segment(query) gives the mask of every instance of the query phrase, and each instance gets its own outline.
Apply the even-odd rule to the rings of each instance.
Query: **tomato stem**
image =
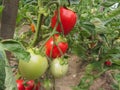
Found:
[[[53,76],[53,90],[55,90],[55,78]]]
[[[58,21],[60,25],[60,27],[62,31],[62,35],[64,35],[64,30],[61,20],[60,12],[60,8],[59,6],[58,13]]]
[[[33,45],[33,47],[37,45],[39,40],[42,40],[42,31],[41,27],[42,23],[43,14],[39,13],[38,16],[37,25],[35,35],[31,44],[32,47]],[[42,6],[42,1],[40,0],[38,0],[38,2],[39,10]]]
[[[40,48],[40,52],[41,51],[45,44],[50,38],[52,36],[56,33],[56,29],[58,25],[58,22],[57,22],[53,30],[53,31],[43,44]]]

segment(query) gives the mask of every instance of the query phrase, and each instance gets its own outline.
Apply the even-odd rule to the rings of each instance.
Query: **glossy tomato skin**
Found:
[[[68,63],[60,63],[63,62],[61,58],[57,58],[51,62],[50,66],[50,70],[52,74],[55,78],[60,78],[66,75],[66,74],[68,70]]]
[[[42,56],[38,54],[33,53],[35,52],[29,51],[31,56],[30,60],[28,61],[30,62],[22,61],[24,60],[19,60],[19,63],[18,68],[21,75],[23,77],[29,80],[33,80],[38,78],[44,74],[48,67],[48,62],[46,58],[47,57]]]
[[[28,80],[30,81],[26,82],[25,90],[33,90],[34,86],[34,80]]]
[[[60,25],[60,23],[58,24],[57,29],[58,32],[63,32],[64,29],[64,35],[70,34],[68,33],[72,30],[76,23],[77,17],[76,13],[71,10],[68,9],[63,7],[60,7],[60,17],[63,28],[63,31]],[[58,11],[55,11],[55,13],[51,20],[51,27],[54,28],[56,24],[58,15]]]
[[[37,83],[37,84],[33,81],[35,80],[28,80],[30,81],[26,82],[25,90],[40,90],[40,82]]]
[[[16,80],[17,84],[17,86],[18,90],[40,90],[40,82],[37,83],[37,84],[33,81],[35,80],[30,80],[26,82],[24,81],[25,80],[20,79]]]
[[[24,83],[23,85],[24,81],[25,80],[20,79],[18,80],[16,80],[18,90],[25,90]]]
[[[46,54],[48,57],[56,58],[56,57],[59,57],[62,56],[62,54],[66,53],[67,50],[68,48],[68,43],[63,41],[60,41],[58,39],[59,38],[59,35],[57,34],[54,35],[55,36],[50,38],[48,41],[47,41],[45,46],[46,47]],[[57,43],[55,44],[55,43]],[[56,44],[58,44],[56,45]]]

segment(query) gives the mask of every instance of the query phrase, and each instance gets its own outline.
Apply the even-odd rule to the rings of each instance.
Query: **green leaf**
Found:
[[[118,7],[118,8],[110,12],[108,16],[105,18],[110,18],[114,17],[118,15],[120,15],[120,7]]]
[[[2,45],[4,49],[13,53],[16,58],[20,60],[21,59],[22,60],[26,60],[27,62],[30,58],[30,56],[29,52],[27,52],[21,43],[14,40],[6,40],[2,41],[2,43],[4,45]]]
[[[99,34],[106,33],[108,31],[106,27],[105,27],[103,22],[98,18],[94,18],[92,19],[91,20],[91,24],[92,22],[95,26],[96,33]]]
[[[90,76],[86,75],[81,79],[81,80],[79,84],[80,85],[78,85],[81,90],[88,90],[88,89],[93,83],[94,77],[89,75]]]
[[[114,59],[113,61],[112,59],[112,63],[119,65],[120,65],[120,60],[118,60]]]
[[[113,75],[115,80],[120,84],[120,73],[117,73]]]
[[[80,45],[74,45],[72,48],[72,53],[77,55],[81,57],[85,55],[86,49]]]
[[[85,69],[85,70],[87,74],[91,74],[91,73],[95,67],[95,64],[93,63],[89,64],[88,64]]]
[[[0,90],[4,90],[5,86],[4,87],[5,79],[5,75],[6,77],[5,70],[5,54],[4,56],[5,53],[3,49],[2,49],[0,45]]]
[[[114,0],[113,2],[109,1],[107,1],[100,4],[105,7],[109,7],[113,5],[114,4],[115,4]]]
[[[4,90],[17,90],[17,84],[16,86],[15,76],[14,78],[13,73],[11,67],[9,65],[7,58],[5,58],[6,63],[5,72],[6,72],[5,85],[6,89]]]
[[[14,76],[13,75],[11,67],[10,67],[7,59],[6,54],[4,50],[3,46],[0,42],[0,90],[17,90],[17,87]]]
[[[90,37],[91,33],[87,30],[81,30],[80,35],[87,37]]]
[[[93,23],[89,22],[84,22],[82,23],[82,27],[83,27],[89,31],[89,32],[94,33],[95,31],[95,25]]]
[[[101,62],[97,61],[93,61],[95,62],[91,62],[91,63],[87,65],[85,69],[87,75],[88,74],[89,75],[90,73],[91,75],[93,70],[101,72],[102,70],[101,66]],[[94,76],[98,75],[96,74],[97,75],[92,75]],[[98,72],[98,74],[99,74],[99,73]]]

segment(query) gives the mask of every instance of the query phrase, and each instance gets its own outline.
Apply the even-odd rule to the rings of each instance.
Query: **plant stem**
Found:
[[[58,22],[57,22],[54,28],[52,33],[51,34],[45,41],[40,48],[40,52],[41,51],[45,44],[51,37],[52,36],[56,33],[56,29],[58,25]]]
[[[55,90],[55,78],[53,76],[53,90]]]
[[[42,38],[42,32],[41,28],[42,22],[43,14],[39,13],[38,16],[37,25],[35,33],[35,35],[31,44],[32,47],[33,45],[33,47],[37,45],[39,39],[40,41]],[[41,0],[38,0],[38,1],[39,10],[41,6],[42,8],[42,4]]]

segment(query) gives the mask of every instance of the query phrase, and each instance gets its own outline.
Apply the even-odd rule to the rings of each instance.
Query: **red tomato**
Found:
[[[64,30],[63,31],[60,25],[60,23],[58,24],[57,29],[58,32],[64,32],[64,35],[66,35],[72,30],[75,25],[77,18],[77,17],[76,13],[71,10],[68,9],[63,7],[60,7],[60,17],[62,25]],[[56,24],[58,17],[58,11],[55,11],[55,13],[51,20],[51,27],[54,28]]]
[[[40,90],[40,83],[39,81],[36,85],[34,81],[35,80],[30,80],[25,83],[24,80],[20,79],[15,81],[17,82],[17,86],[18,90]],[[24,83],[24,84],[23,85],[23,83]]]
[[[63,38],[63,39],[59,36],[61,35],[56,34],[47,41],[45,47],[46,45],[46,54],[49,58],[50,57],[54,58],[62,56],[62,54],[63,54],[67,51],[68,47],[68,43],[63,40],[64,39],[66,38]],[[55,43],[56,43],[56,44],[55,45]]]
[[[35,84],[34,88],[35,86],[35,90],[40,90],[40,82],[36,83],[38,84]]]
[[[20,79],[18,80],[16,80],[18,90],[25,90],[24,83],[23,85],[24,80]]]
[[[108,60],[107,62],[106,60],[104,64],[107,66],[111,66],[112,64],[112,62]]]
[[[34,82],[35,81],[31,80],[27,82],[26,83],[25,90],[33,90],[34,86]]]

